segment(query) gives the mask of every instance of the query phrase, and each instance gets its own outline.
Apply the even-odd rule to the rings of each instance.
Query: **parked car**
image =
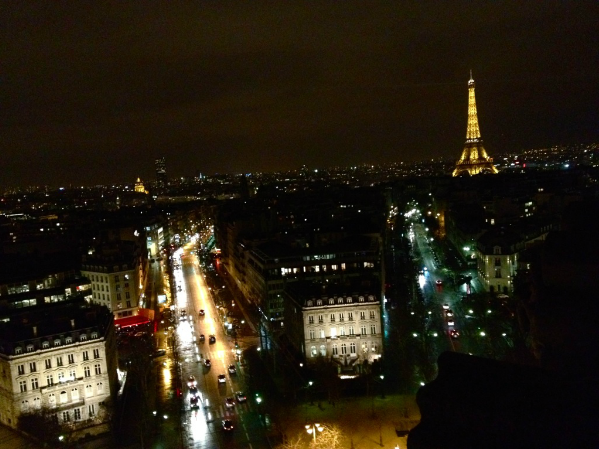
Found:
[[[187,382],[189,388],[190,387],[197,387],[197,382],[194,376],[192,375],[190,375]]]
[[[211,366],[211,360],[209,359],[205,359],[204,361],[204,365],[205,367],[210,368]]]
[[[240,391],[239,391],[235,393],[235,396],[236,398],[239,403],[246,402],[247,399],[244,393]]]
[[[200,334],[200,337],[199,338],[201,342],[204,342],[205,340],[205,336],[204,334]]]
[[[216,339],[214,335],[210,335],[209,338],[209,342],[210,344],[215,343]]]
[[[235,406],[235,402],[233,398],[231,397],[227,397],[225,400],[225,406],[228,408],[233,408]]]
[[[232,363],[230,366],[229,364],[228,370],[230,374],[236,374],[236,368]]]
[[[220,374],[219,376],[218,374],[218,381],[219,385],[221,383],[225,383],[226,381],[226,376],[224,374]]]
[[[204,308],[203,310],[202,308],[199,312],[199,316],[204,316],[205,314]]]

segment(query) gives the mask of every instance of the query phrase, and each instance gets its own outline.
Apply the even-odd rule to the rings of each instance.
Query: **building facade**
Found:
[[[143,269],[145,262],[134,246],[122,241],[118,246],[112,246],[106,245],[88,255],[84,256],[81,273],[91,281],[92,302],[103,305],[113,312],[116,319],[137,315],[139,308],[140,297],[142,289]]]
[[[336,365],[339,373],[362,373],[364,365],[372,363],[382,357],[383,349],[383,323],[380,296],[375,290],[339,294],[331,293],[335,289],[327,288],[324,294],[314,295],[302,286],[286,291],[286,335],[307,363],[313,363],[322,358]]]
[[[55,412],[58,422],[83,426],[99,424],[105,419],[102,405],[116,393],[117,383],[116,349],[112,314],[104,307],[89,304],[82,299],[36,310],[29,310],[3,317],[0,327],[0,422],[16,429],[20,414],[39,410],[43,407]]]

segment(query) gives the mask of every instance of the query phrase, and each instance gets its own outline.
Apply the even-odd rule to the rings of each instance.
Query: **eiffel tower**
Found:
[[[487,154],[482,141],[478,122],[475,95],[475,84],[472,75],[472,71],[470,71],[470,79],[468,83],[469,96],[468,105],[468,119],[466,141],[460,158],[457,162],[453,174],[454,177],[464,174],[475,175],[481,173],[499,173],[493,164],[493,160]]]

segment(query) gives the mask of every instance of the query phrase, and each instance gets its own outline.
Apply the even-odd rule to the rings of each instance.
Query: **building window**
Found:
[[[74,420],[77,421],[81,420],[81,409],[79,408],[75,408],[73,411],[74,416]]]
[[[330,314],[330,322],[333,323],[335,322],[335,314]]]
[[[69,372],[69,380],[75,380],[76,378],[76,373],[75,369],[71,369]]]
[[[90,368],[89,366],[85,366],[84,369],[84,376],[86,377],[90,377],[91,373],[90,375]]]
[[[82,334],[81,336],[80,334],[80,341],[85,341],[87,340],[87,336],[86,334]]]
[[[89,355],[88,351],[83,351],[83,361],[85,361],[89,360]]]
[[[314,316],[310,315],[308,318],[308,323],[310,324],[314,324]]]
[[[326,346],[324,345],[320,345],[320,355],[324,357],[326,356]]]
[[[47,369],[51,369],[51,359],[46,359],[45,362],[45,368]]]
[[[33,352],[34,350],[34,346],[32,345],[27,345],[26,349],[28,353],[29,352]]]
[[[99,349],[94,349],[93,351],[94,359],[96,359],[100,358],[100,353]]]
[[[361,335],[366,335],[366,327],[367,326],[363,325],[361,327]]]
[[[43,341],[42,344],[42,348],[44,349],[48,349],[50,345],[48,341]]]
[[[374,343],[372,343],[371,352],[376,353],[377,351],[377,347],[376,343],[372,342]]]
[[[361,320],[365,320],[366,318],[366,316],[365,311],[361,311],[360,314],[360,318]]]
[[[65,339],[65,343],[67,344],[71,344],[72,342],[72,337],[68,336],[70,337],[66,337]]]
[[[23,400],[22,402],[21,409],[23,412],[27,412],[29,407],[28,400]]]
[[[90,418],[95,416],[95,406],[94,404],[90,404],[88,407],[88,411],[89,415]]]
[[[341,343],[341,354],[343,355],[347,354],[347,346],[344,342],[342,345]]]
[[[75,401],[79,400],[79,390],[77,388],[73,388],[71,392],[71,397],[73,401]]]
[[[33,405],[35,409],[40,409],[41,407],[41,398],[39,397],[37,397],[33,399]]]
[[[309,333],[309,337],[312,341],[315,337],[315,333],[313,329],[310,329]]]
[[[92,332],[91,334],[91,338],[94,339],[98,338],[98,333],[96,332]]]
[[[376,325],[372,324],[370,328],[371,332],[371,334],[376,334]]]
[[[23,364],[17,366],[18,375],[24,375],[25,373],[25,368]]]
[[[352,297],[347,297],[346,300],[347,303],[352,303]]]
[[[20,392],[22,393],[27,391],[27,387],[26,380],[22,380],[20,381],[19,382]]]
[[[313,301],[312,300],[308,300],[307,302],[307,306],[310,307],[314,306],[313,305]]]
[[[493,259],[495,260],[494,265],[497,266],[501,266],[501,259],[497,257],[498,258]]]
[[[372,310],[370,312],[370,318],[371,320],[375,319],[375,312],[376,311]]]
[[[93,394],[93,388],[91,384],[87,385],[86,385],[85,389],[85,393],[86,397],[91,397]]]
[[[317,355],[317,350],[316,346],[311,346],[311,355],[312,357],[316,357]]]
[[[31,386],[32,390],[37,390],[39,388],[38,379],[39,378],[35,378],[31,379]]]
[[[324,329],[320,329],[319,335],[320,333],[320,338],[325,338],[325,331]]]
[[[359,302],[364,302],[364,297],[362,296],[359,297]]]
[[[54,346],[60,346],[61,343],[59,339],[55,339],[57,340],[54,340]]]
[[[349,335],[354,335],[354,326],[349,326]]]
[[[131,301],[129,300],[127,301],[126,302],[126,306],[127,308],[131,308]]]
[[[55,395],[56,394],[52,393],[48,395],[48,402],[50,407],[55,407],[56,405],[56,400]]]
[[[332,347],[332,354],[336,356],[337,354],[338,356],[338,348],[337,344],[333,344]]]
[[[117,301],[121,301],[122,297],[121,299],[121,293],[117,293],[116,296]]]
[[[95,364],[94,366],[95,370],[95,374],[98,375],[102,374],[101,373],[101,365],[99,364]]]
[[[323,322],[323,315],[319,315],[318,318],[319,325],[320,324],[324,323]]]
[[[322,300],[317,300],[317,306],[322,306]]]
[[[58,356],[56,360],[57,360],[57,366],[59,367],[63,366],[63,363],[62,356]]]
[[[354,355],[355,353],[356,355],[356,345],[353,341],[351,344],[350,342],[350,354]]]
[[[68,362],[69,364],[73,364],[75,363],[74,354],[68,354]]]
[[[68,398],[67,393],[66,391],[61,391],[60,394],[60,402],[63,404],[68,402]]]
[[[331,298],[329,300],[329,305],[334,305],[334,300],[335,299]]]
[[[58,374],[58,381],[60,382],[64,382],[64,372],[62,371],[61,370]]]
[[[353,321],[353,312],[348,312],[348,321]]]
[[[496,268],[495,271],[495,278],[502,278],[502,273],[501,268]]]
[[[62,418],[63,422],[69,422],[70,420],[69,411],[63,411],[62,414]]]
[[[54,384],[53,381],[53,376],[51,373],[49,376],[48,374],[46,378],[47,380],[47,386],[52,386]]]
[[[15,347],[15,354],[21,354],[22,352],[22,348],[20,347]]]
[[[339,321],[342,322],[344,321],[344,315],[345,314],[341,313],[339,315]]]
[[[341,336],[345,336],[345,328],[344,326],[340,326],[339,329],[339,335]]]
[[[130,292],[126,291],[128,292],[125,292],[125,299],[130,299]]]

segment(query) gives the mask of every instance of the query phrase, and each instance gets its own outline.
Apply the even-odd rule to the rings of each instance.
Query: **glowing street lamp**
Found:
[[[317,423],[313,424],[306,424],[305,427],[307,431],[308,434],[312,434],[314,443],[316,442],[316,431],[321,432],[324,430],[324,427]]]

